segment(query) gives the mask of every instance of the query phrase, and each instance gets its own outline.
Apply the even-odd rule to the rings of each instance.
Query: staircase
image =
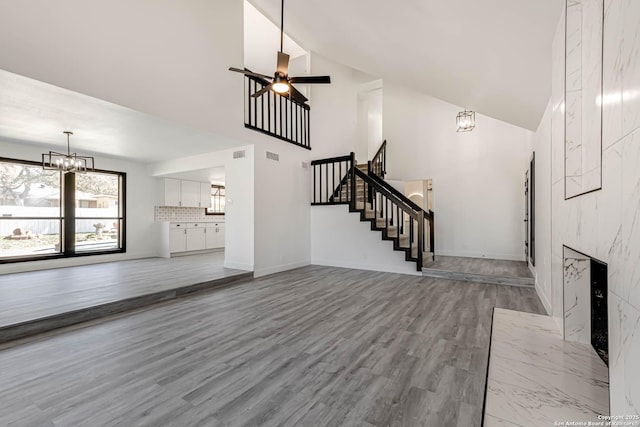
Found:
[[[312,161],[313,173],[313,198],[312,205],[330,205],[343,204],[348,205],[350,212],[359,213],[361,221],[371,223],[371,231],[380,231],[382,240],[393,241],[393,250],[405,252],[405,261],[415,262],[418,272],[434,259],[434,211],[426,212],[389,184],[383,179],[386,172],[386,140],[372,160],[365,164],[356,164],[354,153],[344,156]]]

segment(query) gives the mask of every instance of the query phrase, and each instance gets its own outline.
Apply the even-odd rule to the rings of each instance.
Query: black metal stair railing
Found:
[[[245,75],[245,127],[274,137],[304,148],[311,150],[309,125],[310,121],[310,105],[300,103],[290,98],[287,94],[281,95],[270,90],[260,97],[255,98],[251,95],[271,83],[266,80],[258,77]]]
[[[355,164],[355,155],[352,151],[349,155],[318,160],[311,161],[312,171],[312,182],[313,188],[312,201],[311,205],[320,205],[349,204],[351,200],[348,189],[348,184],[349,172]]]
[[[386,146],[387,142],[385,139],[382,144],[370,162],[369,170],[376,175],[383,179],[386,174]]]
[[[367,173],[361,170],[356,165],[354,152],[344,156],[312,161],[312,205],[325,205],[348,204],[351,212],[359,212],[361,221],[371,221],[371,229],[381,231],[383,240],[392,240],[394,250],[405,251],[405,260],[416,262],[418,271],[422,269],[425,254],[434,257],[434,211],[427,212],[383,180],[377,173],[373,172],[371,162],[369,162]],[[377,172],[379,173],[385,169],[383,165]],[[384,161],[377,163],[384,165]]]
[[[405,204],[411,209],[417,212],[422,212],[422,217],[424,218],[425,234],[429,240],[428,243],[429,252],[431,252],[433,257],[435,256],[433,250],[435,241],[434,240],[435,229],[434,226],[434,213],[432,210],[426,211],[395,188],[382,179],[377,175],[371,172],[371,165],[369,165],[369,177],[376,182],[378,186],[383,188],[387,191],[391,193]],[[372,187],[373,194],[371,194],[370,202],[375,196],[375,187]],[[425,244],[425,251],[427,247]]]

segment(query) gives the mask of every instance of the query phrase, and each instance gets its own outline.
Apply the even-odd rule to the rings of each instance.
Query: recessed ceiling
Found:
[[[417,2],[391,2],[384,0],[370,0],[366,2],[352,2],[336,0],[285,1],[284,29],[304,47],[333,60],[383,78],[387,82],[397,82],[446,101],[534,131],[537,127],[551,94],[551,44],[564,2],[560,0],[425,0]],[[250,0],[253,4],[275,23],[280,23],[280,0]]]
[[[237,141],[172,123],[166,120],[102,100],[5,71],[0,69],[0,138],[10,140],[43,145],[52,150],[66,150],[66,138],[61,132],[68,130],[75,132],[71,139],[72,151],[97,153],[146,163],[216,151],[242,144]]]

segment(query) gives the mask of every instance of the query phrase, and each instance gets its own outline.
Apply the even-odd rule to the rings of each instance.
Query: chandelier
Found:
[[[475,112],[466,110],[458,113],[456,118],[457,132],[467,132],[473,130],[475,126]]]
[[[75,153],[70,153],[70,135],[73,135],[73,132],[67,131],[62,132],[67,135],[67,154],[51,151],[42,154],[42,161],[43,169],[48,170],[58,170],[66,173],[69,172],[82,173],[94,169],[94,158],[89,156],[80,156]]]

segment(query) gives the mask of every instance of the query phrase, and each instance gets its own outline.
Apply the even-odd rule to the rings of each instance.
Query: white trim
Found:
[[[500,260],[521,261],[526,261],[524,255],[503,254],[495,253],[486,253],[482,254],[454,251],[443,251],[438,249],[436,243],[436,251],[435,255],[437,260],[437,256],[450,256],[472,258],[496,259]]]
[[[254,278],[260,277],[281,272],[307,266],[311,264],[310,260],[304,260],[306,261],[301,261],[293,263],[279,265],[255,270],[254,273]]]
[[[248,271],[253,271],[253,265],[243,264],[239,263],[229,262],[225,260],[224,265],[225,268],[231,268]]]
[[[355,263],[346,261],[324,260],[312,259],[312,265],[316,265],[363,270],[400,274],[404,274],[416,276],[422,276],[422,272],[415,270],[415,262],[407,262],[406,269],[390,267],[381,267],[375,264],[361,263]]]
[[[547,315],[551,316],[552,314],[552,308],[550,303],[547,297],[544,293],[536,280],[535,288],[536,292],[544,307],[547,313]]]

